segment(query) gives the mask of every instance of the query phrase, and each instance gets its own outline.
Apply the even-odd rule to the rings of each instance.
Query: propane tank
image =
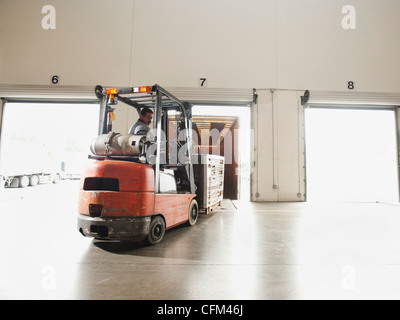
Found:
[[[126,134],[123,134],[111,132],[110,133],[101,135],[93,140],[90,147],[91,151],[94,155],[101,156],[139,156],[143,151],[146,141],[146,136]]]

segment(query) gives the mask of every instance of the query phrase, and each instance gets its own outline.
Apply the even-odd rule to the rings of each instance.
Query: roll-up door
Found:
[[[55,101],[66,100],[71,101],[75,100],[84,101],[93,100],[91,101],[97,100],[95,93],[95,87],[89,86],[56,86],[58,85],[51,86],[29,85],[20,85],[16,86],[8,85],[0,85],[0,97],[10,100],[57,100]]]
[[[346,107],[379,108],[383,108],[400,106],[400,94],[396,93],[379,93],[357,92],[338,92],[316,91],[307,91],[304,96],[308,96],[305,102],[305,105],[311,107],[316,106],[321,107],[325,106],[338,107],[348,106]]]
[[[63,99],[74,100],[96,100],[95,90],[95,86],[49,86],[21,85],[17,86],[5,85],[0,85],[0,97],[11,99],[22,99],[59,100]],[[208,88],[194,88],[172,87],[165,88],[182,101],[200,104],[218,104],[241,105],[247,105],[252,103],[254,99],[254,89],[230,89]]]
[[[398,156],[400,155],[400,119],[399,115],[400,101],[400,94],[396,93],[384,93],[362,92],[337,92],[315,91],[306,91],[301,99],[306,108],[321,108],[367,110],[391,110],[395,116],[395,127],[397,131],[397,169],[395,168],[393,172],[397,171],[397,178],[399,175],[400,161]],[[354,121],[354,128],[353,132],[357,131],[356,125],[358,121]],[[375,125],[374,123],[374,127],[378,126],[378,119]]]
[[[189,102],[196,104],[217,104],[236,105],[249,105],[253,103],[255,94],[253,89],[230,89],[208,88],[186,88],[168,87],[167,90],[173,94],[182,101]]]

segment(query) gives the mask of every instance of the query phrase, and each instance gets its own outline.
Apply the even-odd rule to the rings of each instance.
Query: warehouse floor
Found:
[[[283,299],[400,299],[400,207],[393,204],[366,204],[256,203],[224,202],[221,208],[207,216],[201,215],[195,227],[179,227],[167,232],[164,241],[157,246],[112,242],[102,242],[82,237],[75,229],[78,181],[63,181],[58,185],[43,185],[33,188],[0,190],[0,214],[2,229],[0,236],[0,299],[208,299],[212,300]]]

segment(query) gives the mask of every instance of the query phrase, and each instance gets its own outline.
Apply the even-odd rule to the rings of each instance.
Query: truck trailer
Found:
[[[16,140],[8,143],[4,148],[1,157],[1,163],[0,174],[4,177],[4,181],[0,181],[5,187],[16,188],[25,188],[29,186],[35,186],[41,183],[58,183],[62,177],[56,161],[50,158],[47,153],[46,146],[33,141],[29,142]]]

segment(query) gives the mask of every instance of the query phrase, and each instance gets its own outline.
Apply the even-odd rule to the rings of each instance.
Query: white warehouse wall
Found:
[[[303,111],[298,99],[304,90],[347,91],[347,81],[354,81],[358,92],[387,92],[400,93],[400,38],[397,33],[400,28],[400,1],[396,0],[156,0],[0,0],[0,85],[34,85],[51,86],[51,75],[60,75],[60,86],[130,86],[157,83],[165,87],[199,87],[199,78],[206,77],[208,88],[258,88],[259,102],[253,109],[253,127],[255,131],[255,164],[252,187],[252,200],[275,201],[301,201],[305,199],[304,166],[304,133],[302,129]],[[52,4],[56,10],[56,30],[42,29],[42,7]],[[356,10],[356,30],[344,30],[342,26],[344,15],[341,8],[351,4]],[[115,127],[120,131],[126,131],[137,115],[125,109],[118,112]]]
[[[207,87],[226,88],[267,88],[276,86],[275,77],[276,70],[275,65],[276,59],[275,40],[275,16],[276,6],[275,1],[267,0],[250,0],[246,1],[234,0],[204,0],[200,1],[192,0],[150,0],[142,1],[135,1],[133,37],[134,41],[134,49],[132,69],[132,79],[133,83],[142,82],[157,82],[177,87],[197,87],[199,78],[207,78]]]
[[[357,90],[367,92],[400,92],[400,60],[397,53],[400,48],[400,38],[397,34],[400,29],[400,1],[396,0],[344,0],[278,0],[277,23],[278,27],[277,38],[277,88],[340,91],[347,90],[347,81],[355,81]],[[341,13],[344,5],[351,5],[355,7],[356,25],[356,30],[343,30],[342,21],[346,15]]]
[[[114,1],[104,0],[65,1],[59,0],[52,1],[34,0],[0,0],[0,84],[51,85],[51,75],[60,75],[60,85],[95,85],[99,84],[128,85],[130,76],[129,67],[130,66],[133,4],[132,0],[118,0],[118,7]],[[56,30],[46,30],[42,28],[42,21],[45,16],[41,10],[46,5],[53,5],[56,10]]]
[[[85,0],[81,1],[75,0],[0,0],[0,84],[32,84],[49,85],[51,75],[60,74],[61,85],[87,85],[106,84],[127,86],[137,84],[157,82],[166,87],[197,87],[199,77],[207,77],[208,87],[225,88],[271,88],[301,90],[326,90],[339,91],[346,90],[346,81],[352,80],[356,82],[358,91],[387,92],[400,92],[400,60],[398,54],[400,47],[400,38],[397,33],[400,28],[400,2],[396,0],[233,0]],[[356,10],[356,30],[343,30],[342,25],[342,8],[350,3]],[[43,30],[41,22],[45,15],[41,11],[44,5],[53,5],[56,10],[56,30]]]

